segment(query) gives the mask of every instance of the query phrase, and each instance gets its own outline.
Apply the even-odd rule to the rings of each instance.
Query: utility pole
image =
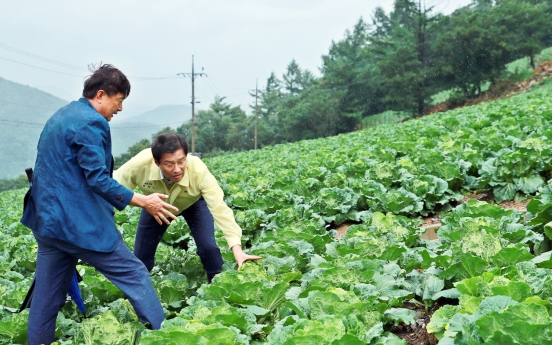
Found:
[[[196,104],[195,97],[195,76],[207,76],[206,73],[200,72],[202,73],[194,73],[194,55],[192,55],[192,72],[190,73],[179,73],[176,75],[181,75],[184,77],[189,76],[191,77],[192,85],[192,102],[191,100],[192,108],[191,134],[192,138],[191,139],[192,147],[191,149],[192,155],[195,155],[195,102]]]
[[[255,102],[255,140],[254,149],[257,150],[258,134],[257,129],[258,131],[258,101],[257,103],[258,97],[258,79],[257,77],[256,83]]]

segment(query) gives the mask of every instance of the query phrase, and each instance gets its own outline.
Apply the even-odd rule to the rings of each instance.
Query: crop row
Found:
[[[406,344],[389,331],[392,324],[418,324],[417,313],[404,305],[420,305],[429,309],[437,300],[449,303],[436,311],[426,329],[438,337],[441,345],[457,343],[540,344],[552,342],[551,318],[552,274],[549,261],[552,212],[552,193],[547,184],[551,169],[552,109],[549,98],[550,89],[544,87],[530,93],[492,103],[340,136],[284,145],[207,160],[208,167],[218,179],[244,231],[248,251],[263,257],[262,261],[247,263],[237,272],[231,252],[225,251],[223,272],[208,285],[187,226],[182,220],[171,225],[158,251],[152,277],[168,318],[159,331],[145,330],[120,291],[98,273],[83,263],[78,267],[84,278],[80,285],[88,311],[85,319],[71,302],[66,304],[58,314],[58,344],[279,344]],[[18,223],[24,190],[0,194],[0,278],[0,343],[24,343],[27,313],[16,312],[29,287],[36,259],[36,245],[30,231]],[[475,200],[456,206],[465,193],[484,190],[493,193],[496,202],[538,193],[524,214]],[[443,216],[438,242],[421,239],[419,216],[441,211]],[[127,244],[132,248],[139,212],[133,207],[116,214],[116,220]],[[343,237],[337,238],[332,226],[346,221],[354,223]],[[220,248],[225,248],[225,240],[217,233]]]

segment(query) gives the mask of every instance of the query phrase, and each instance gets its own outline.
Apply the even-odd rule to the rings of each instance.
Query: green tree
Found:
[[[335,135],[344,131],[343,119],[338,110],[340,102],[339,98],[330,96],[327,90],[321,89],[318,85],[305,90],[299,95],[287,98],[285,106],[283,106],[279,114],[281,120],[283,141],[289,142],[293,142],[305,139],[311,139]]]
[[[550,10],[550,4],[545,1],[540,1],[537,3],[515,0],[502,0],[497,2],[497,6],[494,10],[498,25],[511,29],[506,31],[507,37],[506,41],[511,42],[513,53],[512,59],[522,58],[528,56],[530,60],[530,64],[533,69],[535,68],[535,56],[551,43],[549,37],[552,30],[552,14]]]
[[[435,33],[435,17],[430,15],[431,9],[423,8],[422,3],[409,0],[395,0],[394,8],[389,17],[385,17],[383,11],[379,11],[378,17],[381,22],[376,25],[380,29],[375,36],[370,37],[371,44],[369,48],[372,54],[383,90],[383,102],[386,106],[386,110],[408,111],[414,114],[419,114],[423,113],[432,95],[435,91],[435,74],[430,43]]]
[[[230,107],[229,105],[229,109],[232,114],[232,122],[226,137],[226,144],[229,149],[238,151],[252,149],[254,148],[254,116],[247,117],[246,112],[242,110],[240,106]]]
[[[303,87],[303,72],[299,66],[294,59],[288,64],[286,72],[283,76],[283,87],[287,94],[292,95],[298,95],[302,91]]]
[[[207,153],[215,149],[225,150],[225,133],[227,133],[230,126],[230,118],[221,116],[211,109],[208,110],[199,110],[195,117],[195,143],[196,151],[203,153]],[[191,148],[191,121],[189,121],[177,128],[177,132],[187,138],[187,139]]]
[[[281,106],[283,95],[281,89],[281,82],[272,71],[272,73],[267,80],[265,89],[261,91],[259,108],[260,124],[264,131],[263,135],[260,140],[266,144],[276,144],[282,142],[281,127],[279,125],[278,110]]]
[[[268,78],[264,89],[259,89],[257,97],[258,110],[258,121],[257,126],[258,130],[258,148],[280,142],[281,138],[279,133],[278,118],[277,112],[281,102],[282,96],[281,87],[281,83],[273,72]],[[254,100],[250,107],[252,112],[252,116],[254,116],[256,110]],[[254,98],[256,93],[250,91],[250,95]]]
[[[513,52],[511,44],[507,42],[507,32],[511,29],[500,23],[498,12],[494,10],[492,6],[486,2],[482,1],[475,6],[470,6],[459,9],[449,16],[441,18],[438,25],[439,34],[433,43],[432,48],[438,56],[436,63],[443,85],[459,89],[465,97],[474,97],[481,93],[481,87],[484,82],[489,81],[494,84],[505,69],[505,64],[512,60]]]
[[[372,29],[371,36],[375,38],[383,38],[389,36],[391,29],[391,24],[390,19],[382,8],[378,6],[374,11],[372,18]]]
[[[267,80],[266,85],[264,89],[259,90],[260,95],[259,108],[259,116],[264,119],[267,119],[271,117],[276,115],[279,104],[281,100],[282,95],[281,86],[281,82],[276,76],[273,71]]]
[[[151,147],[151,142],[147,139],[143,139],[141,140],[130,147],[129,148],[126,153],[124,153],[119,156],[114,157],[114,169],[117,169],[137,154],[143,150]]]
[[[247,117],[244,111],[238,106],[234,106],[224,101],[226,97],[219,97],[217,96],[208,110],[199,110],[195,118],[196,147],[198,152],[204,153],[208,153],[214,150],[225,151],[239,150],[246,148],[242,138],[238,138],[237,134],[245,128],[243,123],[247,122]],[[190,139],[191,129],[191,122],[188,122],[177,128],[177,132]]]
[[[0,192],[4,192],[5,191],[18,189],[27,188],[29,187],[29,183],[27,178],[24,174],[12,179],[0,179]]]
[[[361,22],[353,34],[347,33],[348,39],[333,45],[329,56],[323,56],[324,66],[321,70],[324,75],[322,79],[317,79],[307,71],[301,71],[297,65],[292,62],[288,67],[288,71],[283,77],[285,82],[291,80],[290,75],[296,76],[296,88],[291,88],[289,83],[284,88],[285,92],[280,95],[277,111],[277,123],[279,138],[283,142],[290,142],[334,135],[352,130],[359,121],[363,110],[354,109],[354,106],[343,101],[346,96],[354,97],[361,103],[361,93],[362,83],[358,80],[359,76],[353,72],[345,74],[342,68],[344,61],[347,63],[360,61],[360,51],[365,41],[362,33],[365,23]],[[343,87],[343,84],[351,84]],[[348,110],[343,111],[342,107]]]
[[[343,40],[331,44],[328,54],[322,56],[323,63],[321,69],[323,76],[320,81],[320,87],[328,90],[327,96],[339,99],[338,114],[346,119],[347,124],[343,129],[347,131],[352,130],[362,117],[378,113],[383,111],[381,86],[377,79],[373,58],[367,49],[368,41],[368,26],[361,18],[355,25],[351,31],[347,30]]]

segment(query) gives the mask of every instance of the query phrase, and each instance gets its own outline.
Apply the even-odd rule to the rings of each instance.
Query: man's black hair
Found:
[[[125,99],[129,95],[131,87],[128,79],[120,70],[109,64],[103,64],[96,68],[92,66],[89,68],[92,73],[85,81],[82,96],[85,98],[90,99],[94,98],[98,91],[102,90],[106,92],[108,96],[113,96],[120,93],[124,95]]]
[[[186,156],[188,155],[188,144],[183,136],[176,133],[168,132],[170,133],[163,133],[158,136],[154,138],[151,146],[152,152],[153,157],[156,162],[160,162],[162,155],[168,153],[172,154],[179,149],[183,149]]]

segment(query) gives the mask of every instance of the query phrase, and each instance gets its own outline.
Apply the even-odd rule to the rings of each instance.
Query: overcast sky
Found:
[[[273,71],[280,79],[291,59],[295,59],[300,66],[318,75],[322,55],[327,53],[332,41],[342,40],[346,30],[351,29],[361,16],[369,22],[375,8],[381,6],[388,14],[394,1],[372,0],[160,0],[153,1],[111,0],[80,1],[76,0],[18,0],[3,1],[0,15],[0,77],[37,88],[68,101],[80,98],[84,77],[88,75],[87,64],[101,62],[110,63],[121,69],[131,79],[132,91],[124,106],[126,110],[116,116],[123,117],[136,115],[161,105],[174,104],[189,104],[191,100],[191,79],[177,76],[180,72],[191,72],[192,56],[195,55],[195,72],[204,72],[208,76],[196,78],[196,109],[205,109],[217,95],[224,96],[229,103],[245,108],[254,101],[247,91],[254,90],[257,77],[260,88],[264,87],[267,78]],[[450,13],[458,8],[469,4],[472,0],[426,0],[426,5],[434,5],[434,12]]]

